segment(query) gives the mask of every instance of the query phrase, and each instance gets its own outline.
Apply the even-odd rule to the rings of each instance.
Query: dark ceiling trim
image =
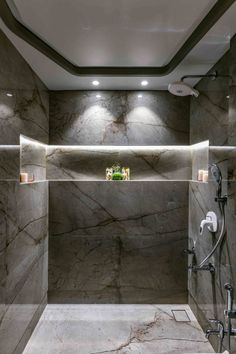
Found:
[[[211,9],[171,60],[169,63],[163,66],[155,67],[80,67],[73,64],[26,27],[15,18],[8,5],[6,0],[0,0],[0,16],[7,27],[16,35],[21,38],[71,74],[78,76],[164,76],[170,74],[182,61],[187,55],[230,7],[236,0],[218,0],[216,4]]]

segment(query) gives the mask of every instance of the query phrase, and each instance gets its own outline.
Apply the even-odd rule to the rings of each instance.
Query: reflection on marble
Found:
[[[208,170],[209,158],[209,142],[208,140],[193,145],[191,146],[192,156],[192,180],[195,180],[195,182],[198,178],[198,170]]]
[[[47,143],[48,139],[49,112],[48,97],[48,90],[29,66],[2,32],[0,30],[0,49],[1,53],[0,60],[0,119],[1,123],[0,136],[0,144],[8,144],[19,145],[19,135],[23,134]],[[12,97],[7,96],[7,93],[12,93]]]
[[[21,148],[20,155],[20,173],[27,173],[33,177],[34,181],[41,181],[46,180],[46,145],[43,144],[35,140],[26,137],[21,135],[20,138],[20,144]]]
[[[4,34],[0,31],[0,147],[0,280],[0,354],[21,354],[45,306],[46,301],[48,264],[47,257],[48,252],[47,219],[48,187],[47,183],[39,183],[32,185],[19,185],[20,153],[19,139],[20,133],[48,143],[49,109],[48,90],[17,51]]]
[[[45,300],[47,289],[47,273],[48,269],[47,264],[47,228],[47,183],[40,183],[32,185],[21,185],[17,182],[0,182],[0,263],[2,299],[0,314],[1,323],[0,330],[0,335],[1,349],[4,354],[9,354],[21,352],[19,348],[23,347],[30,335],[30,328],[33,329],[33,323],[42,311],[42,304]]]
[[[19,176],[20,156],[20,147],[18,146],[1,146],[0,144],[0,180],[19,180]]]
[[[184,182],[92,182],[50,182],[50,234],[49,275],[49,294],[51,302],[102,303],[147,303],[186,302],[186,260],[182,252],[187,243],[188,183]]]
[[[55,91],[50,93],[50,143],[54,145],[187,145],[189,141],[189,98],[177,97],[165,91],[146,91],[142,93],[142,99],[138,98],[138,92],[130,91],[105,91],[99,92],[101,98],[96,97],[98,92],[94,91]]]
[[[116,163],[130,168],[132,180],[187,180],[191,179],[191,148],[189,147],[179,149],[168,147],[164,148],[158,147],[133,147],[124,149],[117,147],[49,147],[47,149],[47,180],[57,180],[61,179],[70,180],[74,179],[81,180],[104,180],[106,168],[110,167]]]
[[[23,354],[56,354],[61,353],[72,354],[76,353],[85,354],[96,354],[115,353],[123,354],[130,353],[155,354],[157,353],[168,354],[201,353],[215,353],[206,338],[188,305],[48,305],[39,322]],[[175,309],[185,310],[190,318],[190,322],[176,322],[172,312]],[[93,338],[91,341],[91,332]]]

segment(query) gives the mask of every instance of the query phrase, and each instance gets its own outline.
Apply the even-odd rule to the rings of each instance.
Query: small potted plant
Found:
[[[113,173],[112,174],[112,180],[123,180],[123,175],[122,170],[120,166],[120,165],[117,164],[117,165],[112,166]]]

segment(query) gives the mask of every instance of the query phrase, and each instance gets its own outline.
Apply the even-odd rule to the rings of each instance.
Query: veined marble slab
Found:
[[[46,145],[40,142],[22,135],[20,137],[20,173],[27,173],[34,178],[34,181],[46,181]]]
[[[47,151],[47,180],[105,180],[105,172],[107,167],[111,167],[114,163],[118,163],[122,166],[130,168],[131,180],[187,180],[191,179],[191,147],[186,146],[181,148],[175,147],[128,147],[124,148],[104,146],[100,147],[85,146],[69,147],[63,146],[52,147],[48,146]]]
[[[20,146],[14,145],[16,146],[5,146],[7,145],[1,146],[0,144],[0,180],[19,180],[20,162]]]
[[[209,141],[207,140],[193,145],[191,146],[192,158],[192,180],[195,180],[195,182],[198,178],[198,170],[208,170],[209,158]]]
[[[48,91],[46,87],[38,77],[2,31],[0,31],[0,49],[1,53],[0,60],[0,77],[1,81],[0,98],[0,144],[8,144],[19,145],[19,135],[23,134],[48,143],[49,125],[49,106]],[[8,96],[9,92],[12,96]]]
[[[200,92],[199,98],[191,98],[190,131],[190,144],[196,143],[205,139],[209,139],[209,163],[218,163],[221,169],[224,181],[222,193],[228,195],[228,200],[225,207],[226,221],[226,232],[222,243],[209,261],[214,264],[216,271],[213,276],[206,272],[189,273],[189,300],[194,311],[203,328],[209,328],[208,318],[215,318],[224,321],[224,312],[226,300],[224,285],[226,283],[236,284],[236,253],[235,232],[236,228],[235,207],[235,180],[235,171],[236,119],[235,111],[236,105],[236,60],[236,36],[231,39],[230,48],[220,61],[209,72],[216,70],[221,75],[214,81],[204,78],[198,83],[197,88]],[[219,232],[213,235],[205,228],[204,235],[199,235],[199,224],[205,217],[207,212],[211,210],[216,212],[220,226],[222,221],[218,205],[215,201],[216,190],[217,186],[210,175],[210,180],[208,184],[200,183],[190,183],[189,194],[189,249],[195,244],[195,261],[200,262],[211,250],[219,236]],[[232,338],[231,345],[231,352],[236,354],[236,340]],[[217,348],[217,338],[210,336],[215,348]],[[228,347],[225,339],[224,348]]]
[[[96,91],[50,91],[50,143],[56,145],[145,145],[187,145],[189,142],[189,97],[179,97],[172,95],[166,91],[146,91],[142,93],[142,99],[138,98],[139,91],[99,91],[100,96],[98,99]]]
[[[183,250],[187,245],[188,195],[188,182],[172,182],[168,181],[156,182],[105,182],[49,182],[50,198],[50,236],[49,259],[49,300],[53,303],[119,303],[162,303],[171,302],[186,303],[187,289],[187,257],[183,257]]]
[[[202,352],[215,353],[205,336],[188,305],[48,305],[23,353],[24,354],[102,354],[108,353],[125,354],[131,353],[136,354],[173,354],[194,353],[204,353]],[[183,309],[187,312],[190,322],[175,322],[171,309]]]
[[[40,311],[41,304],[47,293],[48,285],[48,227],[47,223],[48,213],[48,189],[47,182],[31,184],[32,185],[21,185],[17,182],[2,181],[0,184],[0,252],[0,275],[1,279],[0,290],[0,299],[1,303],[0,310],[0,352],[5,354],[20,353],[17,348],[22,346],[22,340],[25,343],[31,332],[35,318]]]

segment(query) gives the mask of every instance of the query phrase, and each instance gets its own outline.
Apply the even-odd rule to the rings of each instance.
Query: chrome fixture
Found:
[[[181,78],[181,81],[177,81],[172,83],[168,85],[168,91],[174,95],[179,96],[192,96],[197,97],[199,96],[199,92],[188,84],[183,82]]]
[[[216,273],[215,272],[215,268],[212,263],[207,263],[209,264],[206,264],[200,267],[201,266],[194,265],[190,265],[188,268],[188,269],[194,271],[192,272],[203,271],[208,271],[212,274]]]
[[[234,290],[231,284],[227,283],[224,286],[224,287],[227,292],[227,308],[224,312],[226,328],[227,340],[227,346],[229,351],[230,349],[231,336],[236,336],[236,328],[232,328],[231,320],[234,319],[236,319],[236,308],[233,308],[234,294]]]
[[[212,164],[209,166],[211,171],[212,176],[217,184],[218,185],[217,188],[217,196],[219,197],[221,195],[222,187],[222,175],[220,170],[217,164]]]
[[[224,325],[222,321],[215,319],[209,319],[209,322],[217,325],[217,328],[215,329],[207,329],[205,333],[206,333],[206,337],[208,340],[211,335],[215,335],[217,336],[219,340],[218,341],[218,347],[217,352],[220,353],[222,352],[223,341],[225,333],[224,329]]]
[[[180,81],[177,81],[168,85],[168,91],[173,94],[179,96],[192,96],[197,97],[199,96],[199,92],[190,85],[184,82],[185,79],[190,78],[211,78],[212,80],[216,79],[216,78],[218,75],[216,71],[215,70],[212,74],[208,74],[204,75],[205,74],[199,75],[187,75],[182,77]]]
[[[222,175],[219,166],[216,164],[211,164],[209,167],[211,171],[211,173],[217,185],[217,188],[215,200],[217,202],[223,203],[223,204],[227,202],[227,196],[222,196]]]
[[[213,274],[213,270],[214,266],[210,263],[206,264],[221,244],[225,235],[225,206],[227,202],[227,197],[226,195],[222,195],[222,176],[221,171],[218,165],[216,164],[212,164],[208,167],[211,171],[212,176],[217,186],[215,201],[219,204],[218,205],[220,212],[221,217],[220,218],[220,231],[218,239],[214,246],[207,256],[198,264],[192,265],[188,268],[194,271],[204,270],[208,270],[212,272]],[[201,234],[203,231],[203,227],[208,224],[207,223],[205,219],[201,224],[200,231]],[[212,214],[206,216],[213,218],[213,212],[208,212]],[[213,228],[212,220],[206,220],[211,222],[209,226]]]
[[[206,219],[202,220],[200,226],[200,235],[202,235],[204,230],[204,227],[207,226],[208,230],[213,233],[217,232],[217,218],[216,214],[212,211],[209,211],[206,216]]]
[[[236,328],[232,328],[231,320],[236,318],[236,308],[233,308],[234,292],[234,290],[231,284],[227,283],[223,286],[227,292],[227,308],[224,312],[225,320],[225,326],[222,321],[215,319],[209,319],[209,322],[217,324],[217,328],[215,329],[207,329],[205,333],[206,333],[206,337],[208,340],[211,335],[215,335],[219,338],[218,345],[218,353],[222,353],[223,341],[224,337],[227,336],[227,348],[230,352],[230,340],[232,336],[236,336]]]
[[[194,247],[191,249],[184,249],[183,252],[184,254],[189,255],[195,255]]]

